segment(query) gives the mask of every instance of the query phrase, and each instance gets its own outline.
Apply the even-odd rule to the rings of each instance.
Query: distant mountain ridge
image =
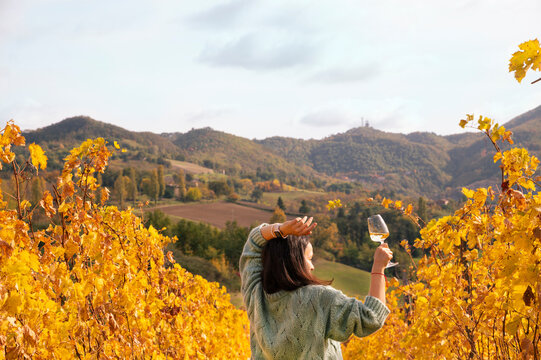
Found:
[[[282,137],[273,137],[262,140],[251,140],[209,128],[195,129],[185,133],[156,134],[149,132],[134,132],[83,116],[67,118],[59,123],[24,133],[29,142],[41,143],[53,148],[62,144],[69,148],[90,137],[104,137],[110,141],[116,140],[131,151],[149,153],[169,158],[180,158],[232,174],[240,175],[253,174],[293,181],[303,178],[317,180],[359,181],[368,188],[381,189],[412,195],[416,194],[434,197],[451,194],[461,187],[479,184],[496,184],[499,170],[492,160],[493,147],[482,133],[467,133],[443,136],[426,132],[417,132],[406,134],[387,133],[370,127],[359,127],[319,140],[307,140]],[[541,155],[541,105],[505,123],[506,128],[513,131],[515,143],[526,148],[535,155]]]
[[[454,194],[463,186],[497,185],[499,166],[492,161],[494,149],[489,140],[482,133],[467,133],[442,136],[426,132],[416,132],[405,135],[385,132],[370,128],[360,127],[316,141],[311,139],[307,141],[277,137],[261,140],[261,143],[274,149],[286,149],[284,157],[294,161],[305,163],[322,172],[336,176],[347,177],[369,184],[406,193],[416,192],[420,194],[440,195],[445,193]],[[503,125],[512,132],[515,144],[526,148],[535,155],[541,155],[541,106],[518,116]]]
[[[150,132],[133,132],[120,127],[93,119],[87,116],[75,116],[63,120],[57,123],[39,129],[23,132],[28,142],[45,142],[49,143],[60,142],[65,143],[82,142],[89,138],[103,137],[107,140],[113,141],[119,139],[124,139],[134,145],[136,144],[143,147],[148,146],[156,146],[161,152],[174,153],[178,152],[178,148],[166,138],[160,135]]]

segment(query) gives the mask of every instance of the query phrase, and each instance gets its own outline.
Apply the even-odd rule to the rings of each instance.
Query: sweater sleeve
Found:
[[[337,341],[344,342],[353,334],[359,337],[363,337],[369,335],[382,327],[390,311],[379,299],[371,296],[367,296],[364,303],[356,299],[345,296],[342,292],[330,287],[325,287],[325,293],[324,297],[328,313],[326,328],[326,337]]]
[[[239,267],[241,278],[241,291],[247,308],[249,309],[253,292],[257,285],[261,283],[262,264],[261,253],[266,241],[263,237],[260,230],[262,226],[267,225],[268,224],[261,224],[261,225],[251,230],[251,231],[245,244],[240,258]]]

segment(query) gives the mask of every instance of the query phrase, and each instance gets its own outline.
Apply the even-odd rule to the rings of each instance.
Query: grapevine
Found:
[[[13,197],[16,206],[12,210],[4,200],[0,205],[0,359],[124,359],[218,359],[247,358],[249,354],[248,320],[245,313],[233,307],[224,288],[189,273],[176,263],[170,253],[164,255],[163,249],[171,240],[152,227],[146,228],[131,208],[121,212],[117,207],[107,205],[109,191],[99,186],[95,176],[104,171],[112,152],[103,138],[90,139],[71,151],[65,159],[65,165],[55,184],[48,185],[38,206],[22,198],[20,188],[27,179],[22,174],[30,167],[46,169],[47,157],[39,145],[29,145],[30,159],[24,164],[17,164],[12,146],[25,146],[25,140],[17,126],[10,121],[3,130],[0,139],[0,159],[13,167],[15,189]],[[32,220],[40,212],[49,219],[49,226],[42,230],[33,229]]]

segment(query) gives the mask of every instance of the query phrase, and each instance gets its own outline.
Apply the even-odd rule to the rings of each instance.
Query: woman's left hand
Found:
[[[313,217],[308,218],[306,215],[303,219],[299,217],[295,219],[287,221],[280,225],[281,232],[285,235],[296,235],[294,236],[311,235],[312,231],[317,225],[317,223],[313,222]]]

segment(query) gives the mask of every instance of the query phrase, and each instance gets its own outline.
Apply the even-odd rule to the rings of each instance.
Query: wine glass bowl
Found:
[[[384,241],[389,235],[389,231],[386,224],[381,215],[377,214],[368,218],[368,228],[371,240],[377,242],[381,244],[385,242]],[[395,267],[398,263],[389,262],[386,268]]]

